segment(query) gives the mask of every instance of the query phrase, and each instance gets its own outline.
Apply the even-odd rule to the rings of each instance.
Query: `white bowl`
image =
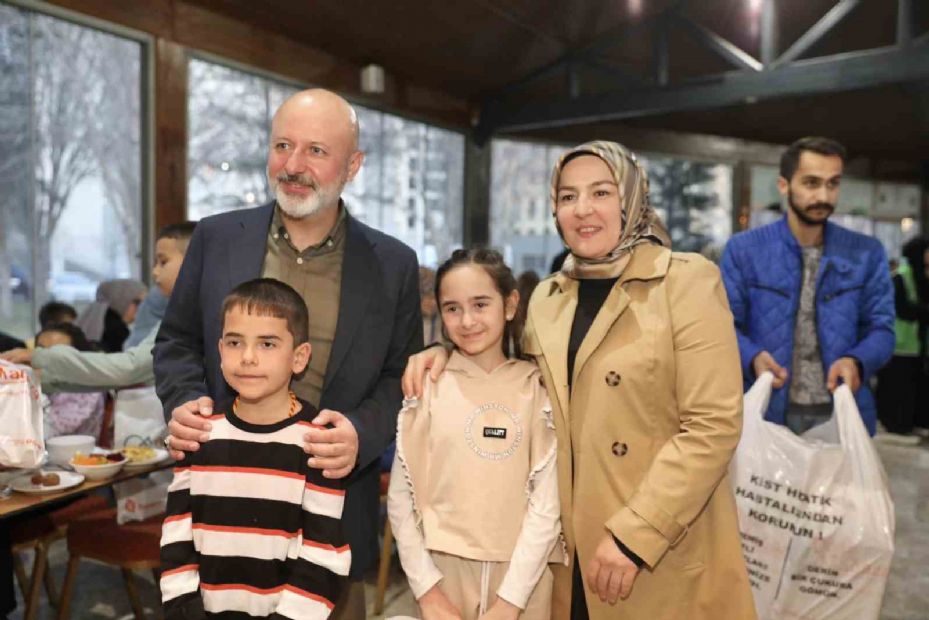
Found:
[[[74,463],[73,458],[68,464],[77,472],[84,475],[87,480],[103,480],[115,476],[125,465],[128,459],[124,458],[122,460],[112,462],[108,461],[106,464],[96,465],[83,465]]]
[[[60,466],[64,466],[68,465],[75,452],[81,452],[85,454],[90,454],[93,450],[95,446],[95,437],[87,435],[62,435],[46,440],[46,449],[48,453],[50,463]]]

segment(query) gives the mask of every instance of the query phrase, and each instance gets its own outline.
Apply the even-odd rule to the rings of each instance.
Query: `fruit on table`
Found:
[[[109,464],[115,462],[119,462],[127,458],[118,452],[106,454],[95,454],[85,455],[77,451],[72,459],[72,463],[76,465],[88,466],[103,465]]]

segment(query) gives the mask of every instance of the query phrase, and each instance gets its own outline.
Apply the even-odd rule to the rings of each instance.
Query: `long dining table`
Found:
[[[67,500],[76,499],[95,490],[110,487],[117,483],[143,477],[153,472],[173,467],[174,461],[169,458],[163,461],[145,466],[125,467],[113,477],[102,480],[85,480],[74,487],[45,493],[27,493],[12,491],[8,498],[0,499],[0,527],[7,527],[5,520],[14,517],[22,517],[27,518],[31,515],[38,517],[63,505]],[[40,583],[32,579],[28,588],[29,592],[24,601],[25,608],[23,616],[24,620],[34,620],[37,616],[39,604],[39,593]],[[43,471],[50,472],[57,471],[53,468],[43,468]],[[23,475],[30,475],[27,471],[23,470]],[[10,478],[3,486],[15,478]]]
[[[7,518],[35,512],[43,512],[47,509],[52,508],[62,500],[76,498],[86,494],[96,489],[109,487],[117,483],[145,476],[153,472],[173,467],[174,461],[170,459],[147,466],[124,468],[113,477],[102,480],[85,480],[80,484],[70,488],[46,493],[25,493],[13,491],[7,499],[0,500],[0,521]],[[45,469],[52,473],[55,469]]]

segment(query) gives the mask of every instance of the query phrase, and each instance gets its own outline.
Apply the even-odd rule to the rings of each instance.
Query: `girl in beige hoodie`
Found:
[[[446,337],[455,345],[445,372],[436,383],[428,382],[421,400],[406,400],[398,418],[397,446],[388,499],[388,509],[402,564],[423,618],[549,620],[552,576],[546,564],[564,560],[555,469],[556,446],[549,401],[536,365],[518,358],[521,326],[513,323],[519,298],[513,274],[495,250],[457,250],[436,274],[436,295]]]

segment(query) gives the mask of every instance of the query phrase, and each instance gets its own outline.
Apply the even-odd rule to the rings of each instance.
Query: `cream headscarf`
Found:
[[[567,160],[585,154],[597,156],[608,166],[618,187],[621,213],[622,230],[617,246],[605,256],[592,259],[583,258],[570,253],[563,262],[562,273],[574,279],[606,279],[619,277],[628,262],[634,246],[644,243],[654,243],[670,248],[671,240],[664,225],[648,201],[648,177],[633,153],[618,143],[606,141],[592,141],[567,150],[560,158],[553,169],[551,189],[552,213],[555,217],[558,208],[557,197],[560,174]],[[563,240],[563,234],[556,221],[556,226]]]

